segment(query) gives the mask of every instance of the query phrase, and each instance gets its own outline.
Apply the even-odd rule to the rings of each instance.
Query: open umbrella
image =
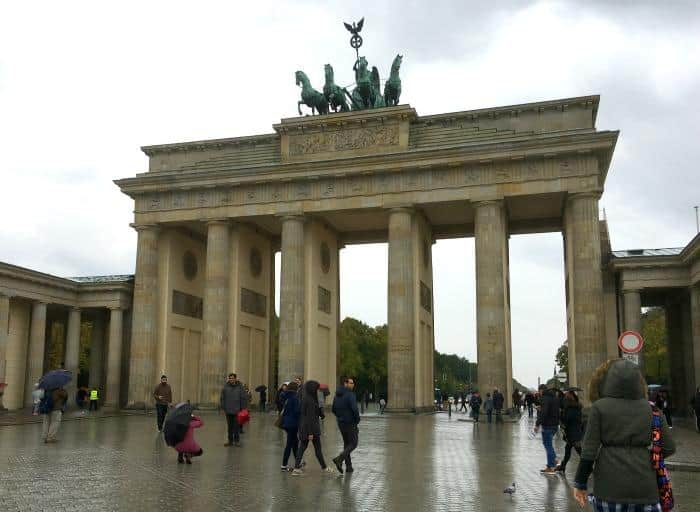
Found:
[[[326,397],[330,395],[329,386],[326,384],[320,384],[319,386],[319,390],[323,393],[324,397]]]
[[[72,379],[72,372],[62,369],[58,369],[49,372],[42,376],[38,383],[38,387],[45,390],[56,389],[62,387]]]
[[[568,388],[564,388],[563,391],[567,392],[570,391],[577,392],[581,392],[584,390],[578,387],[566,387]]]
[[[188,429],[193,410],[192,406],[186,402],[181,402],[171,409],[166,416],[163,428],[165,442],[169,446],[174,446],[183,441]]]
[[[259,393],[264,391],[268,388],[264,385],[260,385],[255,388],[255,392],[257,392]]]

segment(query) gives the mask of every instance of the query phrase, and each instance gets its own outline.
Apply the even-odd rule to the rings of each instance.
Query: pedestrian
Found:
[[[45,390],[39,387],[39,382],[35,382],[34,389],[31,394],[32,396],[32,415],[37,416],[40,414],[39,407],[40,402],[44,398],[45,394]]]
[[[528,391],[528,392],[525,396],[525,402],[527,409],[528,413],[528,417],[533,417],[535,398],[534,394],[532,392]]]
[[[290,471],[288,463],[290,455],[293,454],[295,461],[298,451],[298,432],[299,420],[301,412],[301,406],[298,394],[298,387],[296,382],[291,382],[284,392],[283,400],[283,407],[281,411],[282,421],[281,427],[285,431],[287,436],[282,460],[281,471]]]
[[[98,407],[99,394],[97,388],[94,388],[90,390],[89,398],[90,404],[89,410],[92,411],[97,411]]]
[[[482,403],[482,399],[479,392],[475,391],[472,395],[469,405],[470,405],[472,411],[472,415],[476,424],[479,420],[479,416],[480,408]]]
[[[380,414],[383,414],[385,410],[387,402],[386,401],[384,397],[382,396],[379,401],[379,405],[380,411],[379,409]]]
[[[591,498],[594,510],[638,510],[661,511],[670,509],[672,496],[663,459],[675,453],[675,443],[661,413],[651,409],[647,400],[646,385],[638,366],[628,360],[613,359],[604,363],[596,370],[589,383],[589,396],[592,403],[588,416],[586,431],[582,443],[582,451],[573,486],[575,499],[583,507],[588,499],[587,482],[590,475],[594,474],[594,488]],[[652,439],[652,450],[648,449]]]
[[[696,429],[700,434],[700,386],[697,386],[696,392],[694,396],[691,400],[691,404],[695,414],[696,424]]]
[[[503,422],[502,416],[502,412],[505,400],[503,395],[497,387],[493,393],[493,399],[494,407],[496,418],[496,423]]]
[[[358,425],[360,421],[360,416],[354,391],[355,382],[353,378],[343,378],[343,385],[338,387],[332,406],[332,412],[336,416],[337,422],[343,441],[343,449],[338,456],[333,459],[333,462],[340,473],[343,474],[343,462],[345,462],[345,471],[350,473],[354,471],[351,458],[351,452],[357,448],[359,440],[359,432]]]
[[[303,455],[310,441],[313,444],[316,457],[321,467],[322,471],[329,473],[334,473],[334,470],[326,465],[322,451],[320,436],[320,419],[325,418],[323,409],[319,406],[318,399],[319,382],[312,380],[308,380],[303,386],[303,391],[301,395],[301,407],[299,423],[299,432],[298,434],[300,442],[295,461],[295,468],[291,474],[297,476],[303,474],[301,467],[301,463]]]
[[[288,389],[288,384],[284,383],[279,387],[277,393],[275,402],[278,414],[281,414],[283,409],[284,404],[284,400],[285,394]]]
[[[192,415],[189,424],[188,429],[183,440],[174,446],[175,449],[178,453],[178,463],[186,462],[187,464],[191,464],[192,457],[202,456],[203,452],[202,448],[197,444],[194,438],[194,429],[199,428],[204,425],[200,417]]]
[[[267,392],[267,387],[263,385],[263,386],[259,387],[259,408],[260,412],[264,413],[266,412]]]
[[[365,390],[364,390],[359,401],[361,410],[361,413],[364,414],[365,410],[366,395],[367,391]]]
[[[545,468],[541,470],[541,473],[547,475],[555,475],[557,466],[556,455],[553,445],[553,438],[557,431],[560,419],[558,398],[554,390],[548,389],[546,385],[542,384],[538,387],[541,395],[541,408],[538,414],[534,430],[536,434],[542,427],[542,440],[547,456],[547,463]]]
[[[514,412],[518,414],[520,413],[521,398],[521,394],[517,388],[515,388],[512,394],[513,406]]]
[[[238,413],[247,407],[247,396],[243,387],[239,381],[235,373],[230,373],[220,393],[219,406],[220,413],[225,413],[227,422],[227,442],[223,445],[228,447],[234,445],[240,448],[240,426],[237,417]]]
[[[369,410],[369,402],[371,398],[371,394],[366,391],[368,390],[365,390],[364,397],[365,410]]]
[[[663,413],[666,419],[666,422],[669,428],[672,428],[671,409],[671,402],[669,394],[667,390],[662,390],[657,393],[657,396],[655,402],[656,407]]]
[[[43,415],[42,438],[45,443],[53,443],[57,442],[56,436],[60,426],[63,414],[68,398],[67,392],[62,387],[50,390],[44,390],[43,396],[38,405],[38,412]]]
[[[172,403],[172,391],[166,375],[162,375],[161,380],[154,390],[153,395],[156,401],[157,423],[157,431],[162,433],[164,420],[169,407]]]
[[[241,383],[242,385],[246,401],[246,406],[252,402],[252,394],[247,384]],[[243,423],[239,423],[239,432],[240,434],[244,434]]]
[[[568,390],[564,396],[564,407],[561,419],[561,423],[563,428],[563,436],[566,443],[563,461],[555,467],[558,472],[564,473],[568,462],[570,460],[572,448],[581,456],[581,439],[583,438],[582,407],[576,394],[573,390]]]
[[[492,418],[494,407],[493,400],[490,393],[487,393],[486,398],[484,405],[488,423],[492,423]]]
[[[89,394],[87,389],[82,386],[76,391],[76,403],[83,413],[85,412],[87,399]]]
[[[461,413],[462,409],[466,414],[467,410],[467,400],[465,395],[464,392],[462,392],[460,393],[461,405],[459,410]]]

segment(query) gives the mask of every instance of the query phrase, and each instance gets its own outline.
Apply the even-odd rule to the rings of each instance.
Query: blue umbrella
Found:
[[[72,379],[72,374],[69,370],[60,369],[51,371],[44,375],[39,381],[38,387],[46,390],[55,389],[62,387]]]

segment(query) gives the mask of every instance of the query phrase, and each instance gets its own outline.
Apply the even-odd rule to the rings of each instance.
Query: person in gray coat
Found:
[[[232,446],[230,445],[240,446],[240,427],[237,418],[237,414],[243,409],[247,408],[247,397],[245,392],[235,373],[228,374],[228,380],[221,390],[219,408],[225,413],[227,421],[227,430],[228,440],[224,446]]]
[[[660,432],[661,455],[666,458],[675,452],[675,444],[663,416],[653,417],[653,411],[646,397],[646,384],[638,366],[624,359],[612,359],[600,366],[591,379],[589,395],[592,402],[582,446],[579,464],[574,483],[574,496],[581,506],[585,506],[587,495],[587,482],[590,475],[594,474],[593,505],[594,510],[628,510],[628,506],[637,506],[637,509],[660,510],[657,478],[649,448],[652,440],[652,430],[657,427]],[[653,424],[659,421],[660,429]]]

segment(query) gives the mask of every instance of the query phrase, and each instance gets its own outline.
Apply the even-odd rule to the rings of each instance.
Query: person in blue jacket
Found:
[[[282,417],[282,427],[285,431],[287,435],[286,444],[284,450],[281,471],[290,471],[288,464],[289,458],[292,452],[296,460],[298,445],[298,433],[299,419],[301,412],[301,406],[298,394],[298,386],[295,382],[291,382],[281,394],[280,400],[283,405],[281,413]]]
[[[344,473],[342,465],[345,461],[345,472],[354,472],[350,453],[359,446],[358,445],[360,414],[358,408],[357,400],[353,391],[355,386],[355,382],[353,378],[348,377],[343,379],[343,385],[338,387],[332,406],[332,411],[336,417],[339,429],[342,435],[344,447],[342,452],[332,461],[340,473]]]

